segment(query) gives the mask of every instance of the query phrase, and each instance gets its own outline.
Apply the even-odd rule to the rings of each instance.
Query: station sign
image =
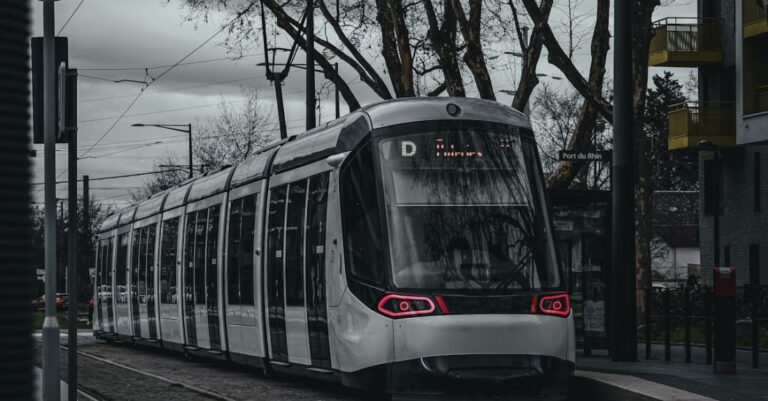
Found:
[[[559,152],[559,161],[568,161],[591,162],[611,161],[612,152],[611,150],[601,151],[568,151],[564,150]]]

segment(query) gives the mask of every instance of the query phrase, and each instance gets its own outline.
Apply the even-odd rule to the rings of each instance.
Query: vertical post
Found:
[[[69,220],[67,276],[67,283],[69,300],[68,305],[68,400],[77,400],[77,314],[78,296],[77,292],[78,282],[77,278],[78,270],[77,235],[78,237],[77,200],[77,133],[73,130],[69,130],[68,143],[68,206]],[[61,77],[62,81],[67,82],[67,77]],[[64,119],[64,114],[60,117]]]
[[[59,335],[60,331],[56,315],[56,212],[55,161],[56,127],[55,48],[54,17],[54,0],[43,0],[44,26],[44,75],[44,151],[45,235],[44,241],[45,247],[45,317],[43,325],[43,393],[45,401],[56,401],[60,400],[59,367]]]
[[[722,177],[722,168],[721,164],[720,153],[718,149],[714,149],[715,165],[715,177],[714,200],[713,205],[714,209],[713,216],[713,248],[714,253],[713,264],[713,268],[717,268],[720,264],[720,211],[721,207],[720,202],[720,198],[722,189],[722,185],[721,181]]]
[[[705,346],[706,364],[712,364],[712,307],[713,297],[711,288],[707,288],[705,295],[705,306],[706,304],[705,313]]]
[[[336,83],[335,88],[335,118],[340,118],[340,92],[337,84]],[[338,63],[334,63],[336,64],[334,65],[337,78],[337,80],[340,80],[339,73],[339,67]]]
[[[635,257],[634,178],[633,151],[633,105],[631,24],[632,26],[631,5],[629,1],[616,1],[615,5],[614,20],[615,33],[614,46],[614,129],[612,171],[613,182],[612,189],[612,278],[611,276],[612,314],[611,357],[613,361],[637,361]]]
[[[652,304],[653,290],[651,286],[646,286],[645,291],[645,313],[644,318],[645,350],[645,359],[650,360],[652,356],[651,347],[651,338],[652,334],[651,325],[652,322],[651,317],[651,310]]]
[[[688,285],[686,284],[684,288],[684,335],[685,357],[685,362],[690,363],[691,361],[691,320],[690,313],[691,315],[690,304],[690,290]]]
[[[307,0],[306,32],[306,130],[314,129],[316,125],[315,106],[315,78],[314,47],[314,0]]]
[[[670,312],[671,304],[670,300],[671,296],[669,289],[665,288],[663,292],[663,307],[664,329],[664,349],[665,361],[670,361],[671,357],[671,329]]]
[[[94,253],[93,248],[90,220],[90,214],[89,175],[83,175],[83,207],[82,205],[83,212],[83,216],[82,220],[84,237],[83,237],[88,245],[86,248],[87,252],[86,264],[88,271],[94,264],[92,258]],[[88,306],[88,321],[89,325],[92,325],[93,312],[95,308],[95,300],[96,294],[90,294],[93,299],[94,297],[94,304]],[[88,288],[94,288],[89,276],[88,282],[92,284]]]
[[[282,73],[278,73],[274,75],[274,82],[276,94],[276,99],[278,111],[279,124],[280,130],[280,139],[287,139],[287,128],[286,124],[284,107],[282,89],[282,83],[284,77]]]
[[[189,170],[189,179],[193,178],[193,161],[192,140],[192,128],[191,123],[189,123],[187,129],[188,127],[187,133],[188,131],[188,150]]]

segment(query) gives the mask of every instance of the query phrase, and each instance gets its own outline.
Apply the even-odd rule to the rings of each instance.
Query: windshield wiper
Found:
[[[514,281],[517,276],[533,257],[534,253],[546,240],[546,236],[543,235],[538,237],[534,243],[530,246],[528,250],[519,260],[508,274],[493,288],[493,292],[497,294],[507,287],[510,283]]]

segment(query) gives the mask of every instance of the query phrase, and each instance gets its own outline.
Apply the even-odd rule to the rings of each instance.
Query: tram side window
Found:
[[[107,273],[106,276],[107,282],[106,280],[108,296],[111,297],[113,296],[112,282],[113,276],[113,259],[112,257],[114,249],[114,237],[107,239],[106,253],[105,268]]]
[[[177,249],[178,232],[179,216],[162,222],[160,267],[160,280],[161,302],[167,304],[176,304],[178,299],[177,296],[177,273],[176,269]]]
[[[194,270],[194,277],[195,281],[194,285],[195,299],[195,304],[201,305],[205,304],[205,250],[206,230],[208,211],[206,210],[202,210],[197,213],[197,218],[195,226],[195,235]]]
[[[230,204],[228,242],[227,261],[228,281],[228,303],[231,305],[239,305],[241,297],[240,292],[240,271],[239,260],[241,244],[240,242],[241,228],[241,213],[243,198],[234,200]]]
[[[283,303],[283,235],[285,211],[285,203],[287,187],[284,185],[272,189],[270,193],[267,239],[267,251],[268,297],[271,313],[279,307],[281,308]]]
[[[205,265],[206,277],[206,292],[208,296],[208,300],[216,299],[217,295],[217,267],[218,245],[219,220],[220,212],[220,205],[216,205],[208,208],[206,251],[206,261]]]
[[[195,231],[197,216],[198,212],[192,212],[187,214],[186,219],[185,248],[184,246],[184,292],[185,302],[193,302],[194,267],[195,245]]]
[[[240,269],[240,300],[243,305],[255,305],[254,292],[254,243],[257,203],[257,193],[250,196],[243,198],[242,211],[242,221],[240,243],[240,249],[241,251],[239,259]]]
[[[303,231],[306,200],[307,184],[307,180],[303,180],[289,184],[287,213],[285,231],[285,266],[286,288],[286,305],[291,306],[304,306],[304,301],[303,268],[304,254]]]
[[[127,270],[128,244],[128,233],[126,232],[118,236],[118,244],[116,266],[115,275],[116,273],[116,295],[116,303],[127,303]]]
[[[229,305],[254,305],[253,278],[254,239],[255,219],[256,215],[255,208],[257,195],[254,194],[232,201],[230,209],[228,251],[228,261]]]
[[[341,198],[343,214],[343,224],[345,247],[345,260],[352,274],[357,277],[376,283],[383,283],[386,272],[384,263],[386,259],[384,252],[381,234],[381,224],[379,216],[380,207],[375,184],[374,165],[371,144],[367,142],[341,171]]]
[[[154,299],[154,294],[155,283],[154,276],[155,267],[154,263],[155,251],[156,223],[146,227],[147,232],[146,239],[147,237],[146,256],[146,291],[148,299]]]

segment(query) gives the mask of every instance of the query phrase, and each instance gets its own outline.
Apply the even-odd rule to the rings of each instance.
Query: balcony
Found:
[[[706,140],[719,147],[732,147],[736,145],[735,126],[735,111],[733,102],[706,103],[702,102],[687,102],[670,106],[668,112],[669,127],[668,150],[672,150],[698,147],[701,140]]]
[[[654,35],[651,41],[649,51],[649,66],[680,67],[695,67],[712,64],[722,63],[722,29],[720,24],[716,19],[698,18],[668,18],[654,22]]]
[[[765,5],[760,3],[758,0],[743,0],[743,32],[744,38],[749,38],[754,37],[768,33],[768,14]]]
[[[757,94],[756,104],[757,108],[756,113],[768,112],[768,85],[762,85],[758,86],[756,90]]]

